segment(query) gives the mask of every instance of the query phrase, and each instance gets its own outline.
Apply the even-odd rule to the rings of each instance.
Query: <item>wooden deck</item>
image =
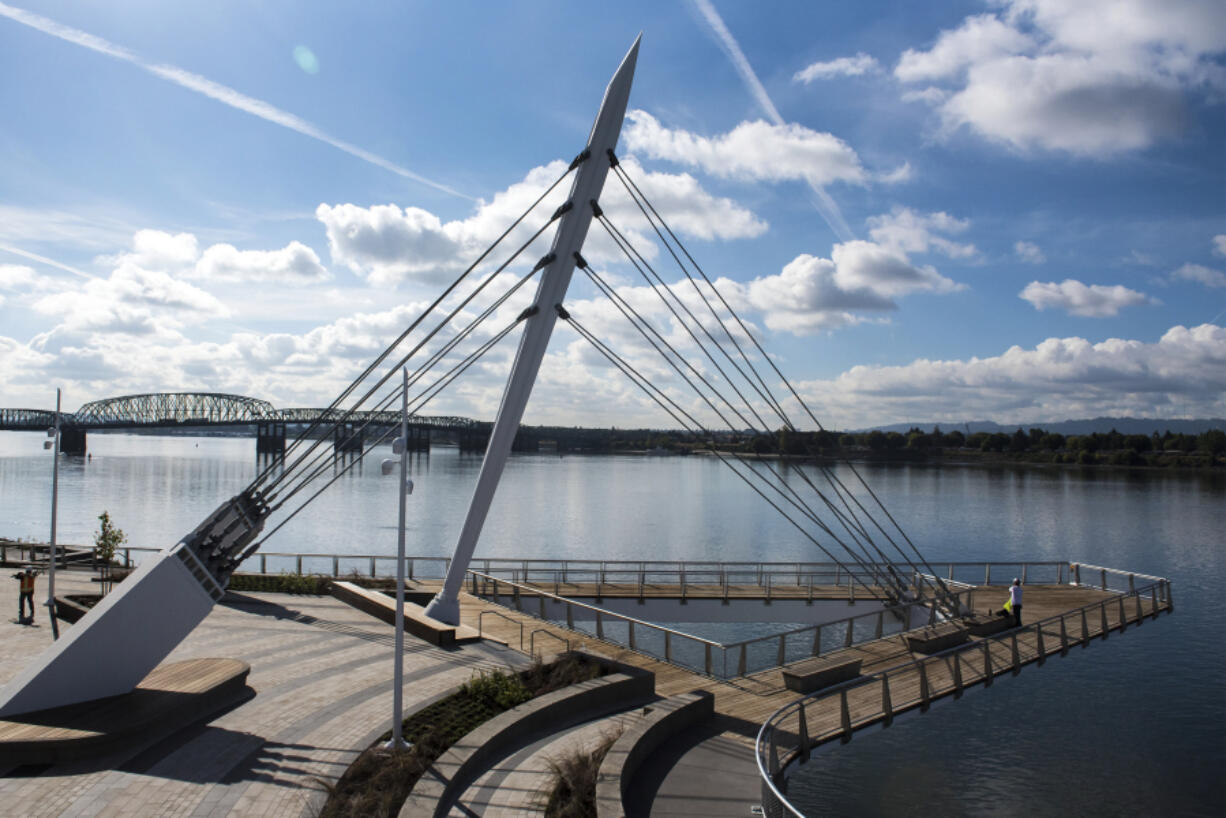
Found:
[[[927,657],[911,652],[899,634],[822,655],[852,657],[862,660],[862,679],[894,668],[884,680],[861,683],[848,692],[814,700],[805,707],[805,732],[813,743],[839,738],[945,696],[960,695],[965,688],[1068,651],[1071,647],[1141,623],[1171,608],[1170,601],[1148,596],[1123,596],[1086,587],[1028,585],[1023,613],[1023,628],[988,637],[972,637],[956,651]],[[719,680],[626,648],[465,593],[461,598],[462,622],[510,646],[529,650],[529,633],[537,652],[553,652],[568,644],[655,672],[657,695],[671,696],[697,689],[708,690],[715,696],[715,710],[731,733],[743,741],[752,742],[762,724],[777,710],[800,697],[785,688],[779,667],[727,680]],[[978,586],[975,595],[975,610],[983,613],[998,607],[1008,594],[1005,586]],[[653,587],[653,596],[676,598],[679,588]],[[799,717],[784,731],[800,733]],[[755,597],[745,591],[745,598],[762,598],[765,592],[760,587]],[[1084,620],[1084,636],[1081,611],[1090,605]],[[1040,630],[1031,625],[1047,619]],[[786,593],[789,589],[782,587],[771,590]]]
[[[245,662],[233,659],[200,658],[161,665],[153,671],[129,694],[15,716],[0,722],[0,764],[47,764],[103,754],[122,747],[131,740],[147,740],[154,735],[166,735],[200,717],[242,700],[247,694],[246,681],[250,668]]]

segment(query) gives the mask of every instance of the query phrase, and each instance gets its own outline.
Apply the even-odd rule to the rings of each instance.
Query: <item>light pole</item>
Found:
[[[56,615],[55,596],[56,540],[56,532],[58,497],[58,459],[60,447],[60,431],[61,389],[57,388],[57,393],[55,417],[55,425],[49,432],[49,436],[53,437],[53,474],[52,497],[50,524],[50,556],[48,578],[48,596],[46,604],[50,617],[51,626],[54,640],[58,640],[58,623]]]
[[[413,483],[408,478],[408,372],[405,366],[403,374],[401,433],[393,442],[393,453],[399,454],[400,466],[398,493],[398,527],[394,656],[394,673],[392,737],[385,747],[390,750],[402,750],[408,747],[402,736],[403,704],[404,582],[405,538],[407,495],[413,491]],[[388,459],[381,462],[382,473],[386,475],[394,470],[396,460]]]

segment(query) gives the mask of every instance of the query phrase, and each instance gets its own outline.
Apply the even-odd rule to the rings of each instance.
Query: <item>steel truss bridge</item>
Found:
[[[87,431],[120,430],[149,430],[206,427],[255,428],[259,453],[275,453],[285,450],[286,426],[304,427],[317,422],[328,429],[336,423],[337,450],[359,451],[364,441],[360,428],[383,430],[400,423],[400,412],[391,410],[345,412],[341,409],[307,408],[275,408],[270,402],[252,397],[221,393],[185,392],[128,395],[88,402],[72,413],[61,413],[61,449],[69,454],[85,454]],[[462,450],[484,450],[493,424],[464,417],[410,415],[410,447],[420,449],[428,447],[432,433],[454,437]],[[610,430],[557,427],[520,427],[513,448],[518,451],[535,451],[552,445],[557,451],[607,450],[612,436]],[[0,431],[43,431],[55,425],[55,412],[41,409],[0,408]]]

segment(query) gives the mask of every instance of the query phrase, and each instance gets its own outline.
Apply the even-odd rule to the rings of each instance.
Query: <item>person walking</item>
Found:
[[[12,576],[19,581],[19,617],[18,621],[21,625],[34,622],[35,606],[34,602],[35,580],[36,574],[33,568],[28,567]],[[25,608],[27,600],[29,602],[30,612],[28,621],[25,614]]]
[[[1021,615],[1023,594],[1020,579],[1014,578],[1009,590],[1009,598],[1014,627],[1021,627]]]

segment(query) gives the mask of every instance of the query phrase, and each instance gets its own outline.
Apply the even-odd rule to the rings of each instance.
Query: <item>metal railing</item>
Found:
[[[1081,570],[1091,569],[1104,587],[1112,576],[1133,582],[1131,590],[1120,592],[1105,588],[1112,596],[1017,628],[1002,634],[982,638],[918,659],[913,659],[807,695],[780,708],[761,726],[754,749],[761,782],[762,804],[767,817],[804,816],[787,798],[782,788],[789,765],[808,761],[815,746],[834,740],[849,741],[855,730],[878,724],[888,726],[899,714],[916,709],[925,712],[934,700],[948,696],[960,697],[966,688],[978,684],[990,687],[995,676],[1008,672],[1016,675],[1024,664],[1043,663],[1052,655],[1066,655],[1072,646],[1086,647],[1093,638],[1106,639],[1112,629],[1122,632],[1174,607],[1169,579],[1081,564]]]

